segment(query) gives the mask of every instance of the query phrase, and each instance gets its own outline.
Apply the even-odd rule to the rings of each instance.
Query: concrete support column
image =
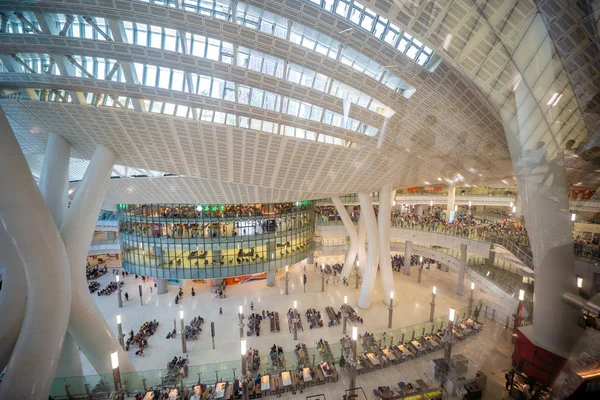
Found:
[[[356,229],[339,196],[332,197],[332,201],[338,211],[350,240],[349,248],[344,261],[344,266],[341,275],[346,278],[348,277],[354,267],[354,265],[358,250],[358,235]]]
[[[39,184],[39,189],[54,220],[57,227],[60,227],[66,217],[68,208],[68,190],[69,176],[70,144],[63,138],[51,132],[48,138]]]
[[[495,262],[496,251],[490,250],[488,258],[486,258],[485,263],[486,265],[493,266]]]
[[[68,205],[68,192],[70,149],[70,144],[63,138],[58,135],[51,133],[48,139],[39,185],[40,191],[51,214],[54,220],[56,227],[59,228],[67,217]],[[83,369],[79,352],[79,348],[69,332],[67,330],[63,344],[61,354],[56,373],[56,377],[64,377],[83,376]]]
[[[414,215],[419,216],[419,217],[423,216],[424,205],[422,204],[416,204],[414,208]]]
[[[449,186],[448,189],[447,209],[447,213],[448,217],[450,212],[454,210],[455,206],[456,188],[455,186]]]
[[[362,276],[366,266],[367,252],[366,254],[365,244],[367,233],[365,222],[362,211],[361,210],[361,215],[359,219],[359,225],[357,239],[357,243],[358,247],[357,251],[357,255],[359,263],[359,268]]]
[[[515,205],[515,209],[514,218],[520,221],[521,221],[522,215],[522,205],[521,196],[519,195],[517,195]]]
[[[369,309],[371,306],[379,259],[379,242],[376,217],[373,208],[371,199],[368,193],[363,192],[358,194],[361,207],[361,218],[364,218],[368,240],[368,248],[366,264],[364,272],[361,290],[358,302],[358,306],[363,309]]]
[[[464,290],[464,281],[467,263],[467,244],[461,244],[460,267],[459,265],[458,277],[457,294],[462,297]]]
[[[27,283],[27,294],[25,314],[19,336],[11,355],[8,368],[0,386],[0,399],[44,399],[48,397],[55,374],[68,321],[71,302],[71,282],[66,251],[53,219],[34,181],[27,163],[4,112],[0,110],[0,172],[0,226],[0,264],[4,266],[17,265],[15,259],[8,259],[11,254],[18,253],[23,266]]]
[[[116,337],[112,334],[112,330],[88,293],[84,266],[86,261],[88,249],[92,240],[100,207],[104,198],[116,155],[112,150],[100,145],[96,149],[80,185],[76,192],[66,219],[62,225],[60,231],[68,255],[72,281],[72,293],[71,314],[68,329],[98,374],[112,374],[112,368],[109,353],[119,351],[119,364],[121,372],[131,372],[135,370],[127,355],[121,347]]]
[[[168,291],[168,280],[163,278],[156,278],[156,285],[157,293],[160,294],[166,294]]]
[[[4,370],[8,363],[19,335],[25,314],[27,287],[27,281],[23,262],[17,250],[14,246],[9,246],[5,247],[0,247],[0,251],[5,252],[0,257],[3,268],[3,281],[2,290],[0,290],[0,314],[2,322],[0,324],[0,371]]]
[[[383,301],[385,305],[390,305],[393,300],[390,296],[391,292],[395,290],[394,277],[392,270],[390,255],[390,236],[391,224],[392,188],[391,183],[382,187],[379,193],[378,234],[379,232],[379,262],[383,286],[384,296]]]
[[[311,265],[314,264],[315,260],[314,262],[314,254],[315,253],[311,252],[307,255],[307,264]]]
[[[536,13],[529,22],[523,24],[524,32],[519,45],[512,54],[514,64],[522,74],[514,91],[517,115],[502,112],[508,144],[527,221],[527,228],[533,253],[535,288],[534,294],[533,327],[519,328],[536,346],[567,359],[583,332],[576,322],[581,312],[563,303],[561,299],[564,293],[577,293],[574,266],[573,245],[563,147],[564,138],[550,126],[552,122],[544,119],[549,107],[545,94],[560,93],[562,87],[555,86],[555,69],[547,66],[554,64],[551,39],[544,18]],[[565,106],[561,101],[558,107]]]
[[[405,244],[404,262],[403,271],[405,275],[410,275],[410,267],[411,263],[410,263],[412,255],[412,242],[410,241],[406,241]]]
[[[267,286],[272,287],[274,287],[276,284],[276,271],[274,270],[269,270],[271,271],[267,271]]]

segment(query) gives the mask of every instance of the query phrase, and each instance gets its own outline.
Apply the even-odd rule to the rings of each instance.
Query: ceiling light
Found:
[[[68,190],[68,194],[70,195],[73,194],[74,190],[74,188],[73,190],[72,188]]]
[[[439,177],[436,179],[441,182],[443,180],[441,179],[443,178]]]
[[[446,38],[445,39],[443,44],[443,48],[444,50],[448,50],[449,45],[452,37],[452,34],[447,34]]]
[[[520,76],[515,85],[516,86],[514,86],[512,91],[515,92],[518,87],[521,81],[521,80]]]
[[[480,173],[478,174],[480,178],[481,177],[484,176]]]
[[[559,95],[559,93],[555,92],[551,97],[547,103],[548,106],[552,105]]]
[[[428,181],[424,181],[424,184],[429,185],[430,183]]]
[[[560,94],[557,99],[556,99],[552,105],[552,107],[555,107],[558,103],[562,97],[563,95],[564,94]]]
[[[345,33],[353,30],[353,27],[349,27],[351,28],[348,28],[342,31],[338,32],[338,34],[343,34]]]

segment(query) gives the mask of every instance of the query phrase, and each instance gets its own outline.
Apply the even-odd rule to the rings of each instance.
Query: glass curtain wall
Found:
[[[204,205],[158,204],[154,205],[122,204],[118,206],[120,240],[124,267],[130,272],[152,277],[182,279],[195,279],[229,277],[263,272],[280,268],[303,260],[313,250],[314,224],[314,207],[311,201],[292,203],[225,205]]]

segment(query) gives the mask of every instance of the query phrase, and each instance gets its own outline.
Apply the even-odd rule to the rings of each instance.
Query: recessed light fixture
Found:
[[[548,106],[551,106],[555,101],[558,98],[559,94],[560,93],[555,92],[550,98],[548,102],[547,103]]]
[[[452,38],[452,34],[447,34],[446,38],[445,39],[443,44],[443,48],[444,50],[448,50],[449,45]]]
[[[564,94],[560,94],[556,100],[552,103],[552,107],[555,107],[558,103],[562,97],[563,95]]]
[[[426,181],[424,181],[424,184],[429,185],[430,183]]]
[[[441,179],[443,178],[439,177],[436,179],[441,182],[443,180]]]

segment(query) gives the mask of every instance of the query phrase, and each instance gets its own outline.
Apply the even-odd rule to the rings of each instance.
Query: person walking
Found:
[[[125,292],[124,296],[127,302],[129,300],[129,296],[127,292]]]

